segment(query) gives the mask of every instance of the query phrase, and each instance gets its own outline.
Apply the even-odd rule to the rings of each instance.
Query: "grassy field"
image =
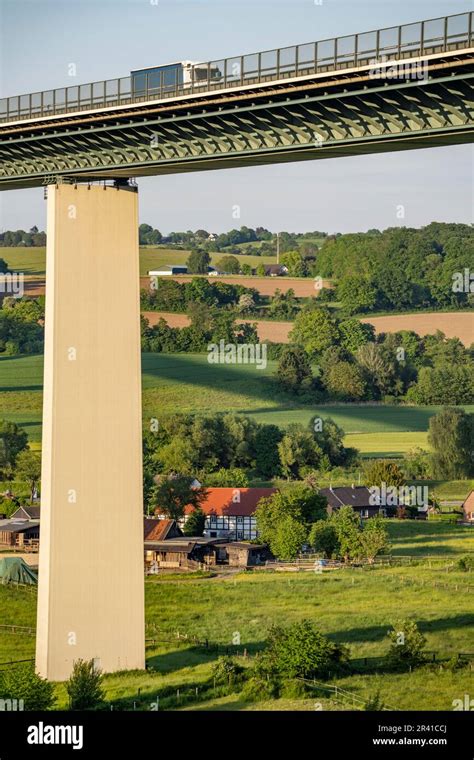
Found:
[[[426,436],[430,417],[438,411],[438,407],[363,406],[337,404],[321,406],[312,406],[279,391],[274,375],[277,363],[269,362],[266,369],[260,370],[253,365],[209,365],[206,356],[189,354],[143,354],[142,359],[143,408],[144,424],[148,418],[178,411],[211,414],[221,411],[230,411],[250,416],[259,421],[286,427],[293,422],[307,425],[313,416],[332,417],[346,432],[348,445],[355,446],[364,454],[371,456],[400,456],[414,446],[427,447]],[[24,426],[33,441],[40,441],[42,400],[42,376],[43,358],[39,356],[0,357],[0,415]],[[468,406],[469,411],[474,411],[474,406]]]
[[[394,546],[393,555],[433,556],[433,564],[370,569],[347,569],[320,574],[306,573],[293,574],[247,573],[212,578],[148,579],[145,584],[147,637],[157,639],[147,647],[147,664],[156,671],[115,674],[105,678],[106,697],[120,708],[120,700],[137,701],[139,708],[148,709],[156,697],[178,689],[183,694],[202,690],[211,676],[211,668],[217,654],[176,639],[176,631],[230,647],[236,632],[240,634],[239,654],[246,648],[249,658],[242,663],[248,665],[256,651],[263,647],[268,627],[274,623],[287,624],[307,617],[334,640],[349,645],[352,659],[381,657],[388,649],[387,630],[401,618],[414,618],[427,639],[427,650],[436,652],[439,659],[447,659],[460,652],[473,651],[471,632],[474,619],[471,576],[448,565],[449,560],[473,550],[474,532],[469,528],[392,520],[388,523]],[[410,674],[380,674],[380,668],[369,663],[366,673],[343,676],[336,682],[365,699],[380,690],[383,701],[399,709],[451,709],[452,700],[463,696],[472,677],[468,670],[452,672],[427,667]],[[36,592],[29,589],[0,586],[2,624],[35,625]],[[237,693],[223,698],[218,695],[202,702],[187,703],[185,696],[177,706],[193,709],[314,709],[315,695],[303,700],[243,704]],[[0,663],[34,657],[34,637],[1,632],[0,637]],[[59,706],[66,706],[65,687],[57,686]],[[324,699],[324,709],[339,709],[334,703]]]
[[[8,263],[10,270],[22,272],[27,275],[36,275],[45,274],[46,258],[46,252],[44,247],[32,248],[18,247],[0,248],[0,257]],[[185,264],[189,256],[190,250],[175,250],[162,247],[140,247],[140,274],[143,276],[147,275],[149,270],[162,268],[169,264]],[[255,268],[259,263],[268,264],[275,263],[276,258],[271,256],[257,256],[237,255],[238,260]],[[213,266],[226,253],[224,252],[210,254]]]

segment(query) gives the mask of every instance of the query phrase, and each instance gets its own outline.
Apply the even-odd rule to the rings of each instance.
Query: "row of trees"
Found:
[[[337,296],[347,314],[364,313],[376,310],[396,309],[464,307],[473,304],[474,292],[457,292],[453,288],[453,275],[469,270],[474,272],[474,228],[470,225],[433,223],[421,229],[403,228],[391,228],[381,232],[374,230],[367,233],[349,234],[328,238],[324,242],[317,258],[319,274],[324,277],[332,277],[338,281]]]
[[[285,432],[276,426],[258,423],[250,418],[229,413],[210,416],[198,416],[190,414],[176,414],[162,417],[156,432],[147,432],[144,437],[144,472],[146,501],[153,503],[153,490],[157,473],[166,478],[177,475],[197,478],[206,485],[219,486],[245,487],[248,483],[244,471],[252,471],[256,476],[267,480],[282,475],[290,479],[296,479],[314,470],[325,470],[348,463],[355,455],[356,451],[343,447],[344,432],[330,419],[326,420],[321,432],[316,432],[311,424],[306,430],[302,425],[292,425]]]
[[[223,340],[228,344],[258,344],[258,339],[255,326],[248,323],[238,323],[231,312],[221,310],[194,303],[188,308],[188,315],[190,319],[190,325],[183,328],[174,328],[169,326],[162,317],[155,326],[150,326],[149,321],[141,315],[141,343],[142,351],[175,353],[184,352],[205,352],[210,342],[216,344]]]
[[[181,282],[168,278],[159,278],[156,289],[141,290],[141,306],[143,310],[166,311],[180,313],[186,312],[189,306],[194,303],[206,304],[211,307],[232,308],[238,313],[255,313],[255,307],[262,301],[259,292],[253,288],[249,288],[239,284],[233,284],[196,277],[187,282]]]
[[[327,309],[308,304],[297,317],[289,337],[296,345],[287,347],[282,353],[278,373],[279,379],[286,389],[296,391],[314,389],[320,397],[343,401],[392,400],[405,397],[407,401],[418,404],[471,403],[474,398],[474,350],[465,348],[458,338],[447,339],[440,331],[422,338],[412,331],[403,331],[375,336],[373,327],[353,318],[339,320]],[[313,378],[312,363],[317,363],[317,374]]]
[[[46,233],[38,230],[37,226],[33,226],[29,231],[19,230],[12,231],[8,230],[0,233],[0,247],[38,247],[46,245]]]

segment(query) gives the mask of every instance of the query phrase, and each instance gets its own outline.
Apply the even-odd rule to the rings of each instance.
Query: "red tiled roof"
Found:
[[[220,516],[252,516],[260,499],[268,497],[276,493],[278,489],[274,488],[207,488],[207,498],[200,505],[203,511],[207,515],[214,514]],[[189,504],[185,509],[186,514],[192,513],[193,509]]]
[[[148,518],[144,517],[144,539],[148,541],[158,541],[165,540],[173,527],[174,527],[173,538],[179,530],[176,525],[175,521],[171,519],[158,519]]]

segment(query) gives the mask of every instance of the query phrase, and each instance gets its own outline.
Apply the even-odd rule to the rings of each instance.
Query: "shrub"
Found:
[[[228,655],[226,655],[218,658],[218,659],[214,664],[212,668],[212,675],[216,684],[232,684],[240,677],[244,670],[242,666],[238,665],[233,657]]]
[[[93,660],[87,661],[80,659],[74,662],[72,674],[66,684],[66,690],[69,696],[71,710],[80,710],[89,709],[97,706],[104,700],[104,694],[101,686],[102,678],[102,674],[100,670],[95,668]]]
[[[393,624],[393,630],[389,631],[388,635],[392,643],[389,651],[386,657],[389,667],[400,668],[415,667],[426,662],[424,650],[426,639],[419,630],[415,621],[406,619]]]
[[[299,680],[295,679],[287,679],[282,682],[280,690],[280,697],[293,700],[296,699],[301,699],[307,696],[307,689],[305,683]]]
[[[348,653],[346,648],[331,641],[324,635],[308,620],[304,620],[285,627],[274,626],[270,629],[267,648],[263,653],[260,663],[260,670],[272,676],[276,674],[288,678],[304,678],[325,677],[329,671],[337,670],[347,659]]]
[[[24,709],[29,711],[34,710],[42,711],[51,709],[55,703],[54,690],[52,684],[35,673],[33,668],[29,666],[21,666],[19,667],[11,667],[0,674],[0,692],[2,699],[12,699],[23,700],[24,704]]]
[[[279,692],[278,683],[273,679],[255,675],[246,681],[241,692],[241,697],[244,701],[253,702],[278,698]]]
[[[471,555],[466,555],[458,559],[456,565],[457,569],[465,572],[469,572],[474,569],[474,557]]]

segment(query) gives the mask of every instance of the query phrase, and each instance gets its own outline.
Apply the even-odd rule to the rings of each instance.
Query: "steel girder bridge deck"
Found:
[[[0,189],[33,187],[67,179],[75,181],[94,181],[312,159],[468,143],[474,141],[474,51],[473,12],[344,38],[317,43],[208,63],[209,80],[133,93],[128,78],[0,100]]]

